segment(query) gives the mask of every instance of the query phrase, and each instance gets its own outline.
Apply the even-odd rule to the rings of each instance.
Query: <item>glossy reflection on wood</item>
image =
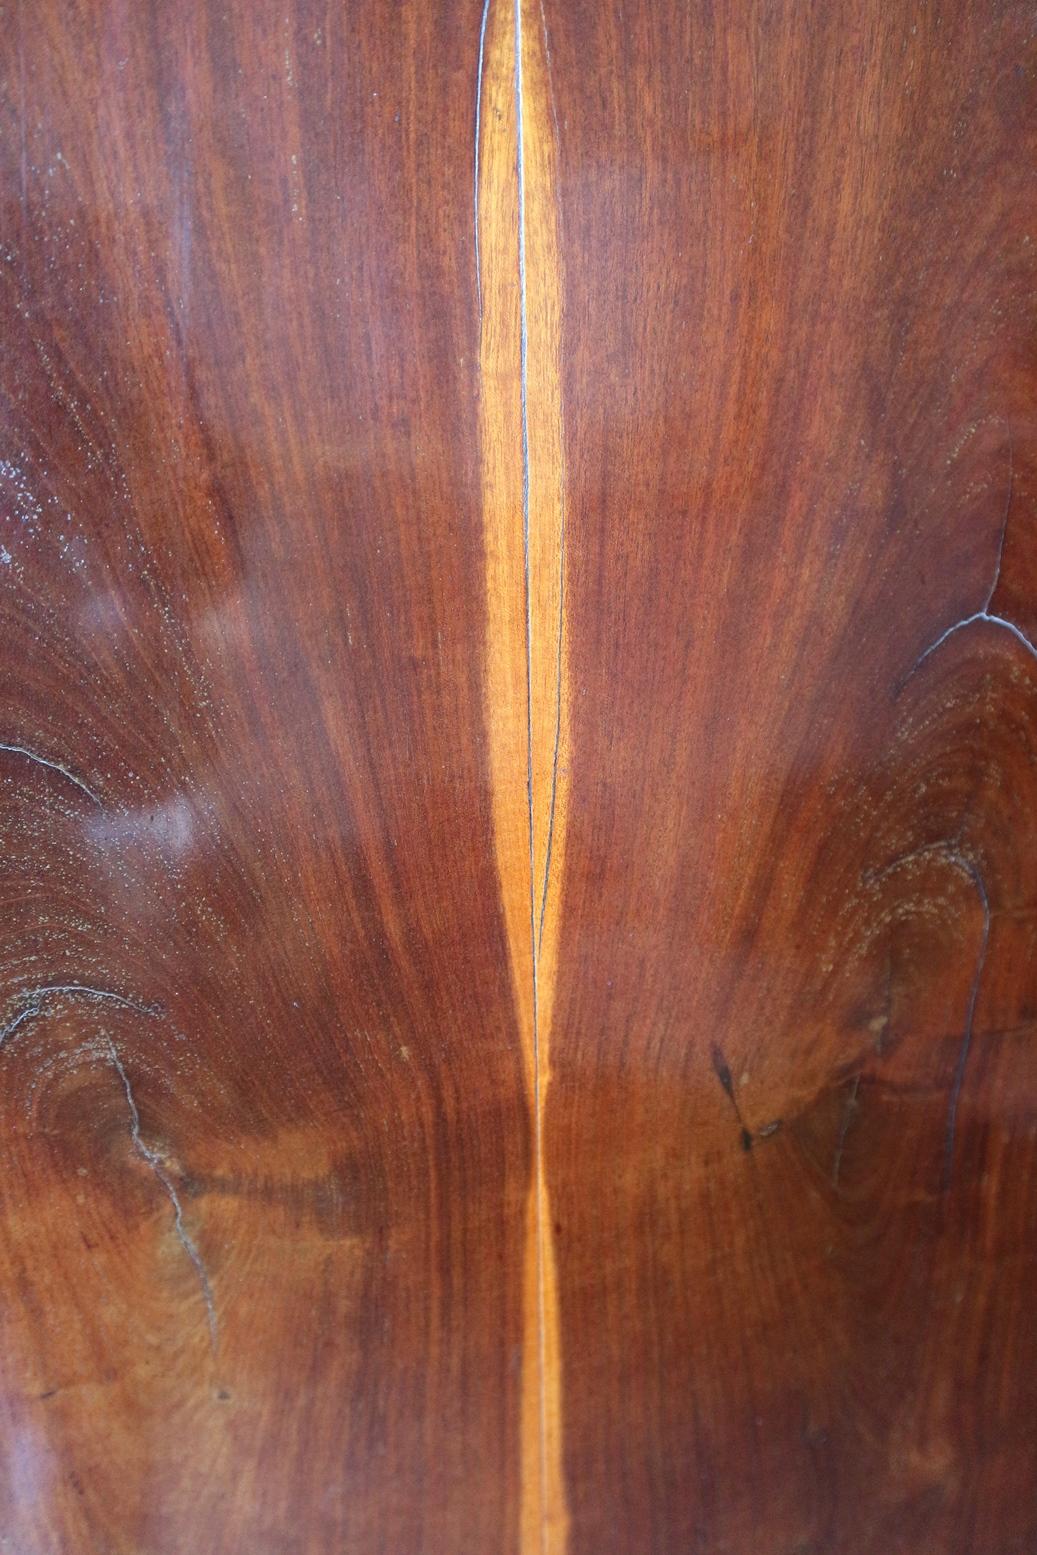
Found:
[[[1024,6],[547,6],[560,132],[572,777],[545,1141],[558,1275],[570,1551],[1009,1552],[1034,1547],[1037,1370],[1030,1310],[1037,1224],[1034,851],[1037,844],[1037,596],[1031,558],[1034,534],[1032,28]]]
[[[1,1547],[30,1555],[550,1552],[1008,1555],[1035,1547],[1037,1361],[1028,1313],[1037,1257],[1034,869],[1037,846],[1037,579],[1034,543],[1032,19],[1023,4],[686,6],[673,0],[143,4],[20,0],[0,43],[0,906]]]
[[[521,1361],[531,1126],[495,859],[484,685],[486,604],[479,446],[478,314],[471,257],[472,113],[478,19],[461,7],[201,5],[24,5],[5,25],[2,513],[0,739],[37,757],[0,751],[4,996],[2,1213],[4,1302],[3,1532],[17,1551],[482,1550],[518,1545]]]

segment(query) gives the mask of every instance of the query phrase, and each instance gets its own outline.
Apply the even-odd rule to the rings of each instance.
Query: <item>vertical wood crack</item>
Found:
[[[526,255],[526,215],[522,57],[522,0],[514,0],[514,77],[516,129],[516,169],[518,193],[518,258],[520,313],[520,365],[524,579],[525,587],[527,727],[527,784],[533,1032],[533,1091],[534,1113],[536,1282],[537,1320],[540,1487],[540,1539],[542,1552],[547,1550],[546,1494],[547,1490],[546,1433],[544,1284],[543,1253],[543,1164],[539,1006],[539,939],[536,909],[535,818],[534,801],[533,633],[530,555],[530,463],[528,381],[528,313]],[[547,877],[545,869],[544,897],[546,902]]]

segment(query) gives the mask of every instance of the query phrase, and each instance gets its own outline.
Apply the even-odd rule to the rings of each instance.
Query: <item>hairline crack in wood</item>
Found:
[[[500,0],[482,10],[477,49],[475,190],[476,323],[479,337],[481,465],[487,608],[486,714],[492,778],[496,858],[532,1120],[532,1177],[527,1213],[522,1400],[521,1549],[562,1555],[567,1527],[561,1460],[561,1410],[557,1299],[544,1156],[543,1117],[550,1072],[550,1031],[557,971],[559,886],[564,858],[569,776],[564,599],[564,468],[560,362],[561,294],[556,205],[557,118],[551,95],[546,19],[535,0]]]

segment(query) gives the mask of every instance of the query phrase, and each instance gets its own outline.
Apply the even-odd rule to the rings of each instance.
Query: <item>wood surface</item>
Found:
[[[1029,1555],[1037,1546],[1037,486],[1033,11],[1019,0],[748,0],[349,0],[14,0],[0,37],[0,1551],[49,1555]]]

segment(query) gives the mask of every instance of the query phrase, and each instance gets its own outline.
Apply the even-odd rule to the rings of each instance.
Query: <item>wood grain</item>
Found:
[[[545,2],[560,123],[559,150],[572,771],[544,1137],[559,1297],[569,1552],[1005,1552],[1034,1547],[1035,1359],[1028,1316],[1035,1244],[1034,857],[1035,689],[1032,24],[1025,6],[593,6]]]
[[[26,4],[4,27],[3,534],[0,739],[40,756],[0,755],[3,905],[2,1193],[4,1538],[22,1552],[469,1551],[515,1548],[519,1537],[523,1300],[532,1126],[495,861],[491,772],[485,728],[485,576],[479,440],[479,327],[472,253],[472,136],[478,15],[377,1],[361,6]]]
[[[528,1205],[523,1362],[522,1548],[565,1545],[566,1517],[562,1459],[558,1306],[540,1123],[549,1084],[551,1016],[557,965],[557,881],[563,868],[569,781],[565,619],[565,477],[561,388],[560,279],[555,188],[557,125],[544,12],[518,3],[485,8],[478,85],[479,154],[475,201],[480,269],[481,350],[480,363],[488,615],[487,706],[494,783],[497,854],[516,997],[527,1060],[527,1096],[533,1123],[534,1164]]]
[[[360,0],[345,9],[307,0],[19,0],[0,34],[0,1127],[1,1549],[20,1555],[332,1555],[646,1555],[1018,1555],[1035,1547],[1037,1360],[1029,1315],[1036,1257],[1037,602],[1034,399],[1034,26],[1021,0],[905,6],[633,0]]]

